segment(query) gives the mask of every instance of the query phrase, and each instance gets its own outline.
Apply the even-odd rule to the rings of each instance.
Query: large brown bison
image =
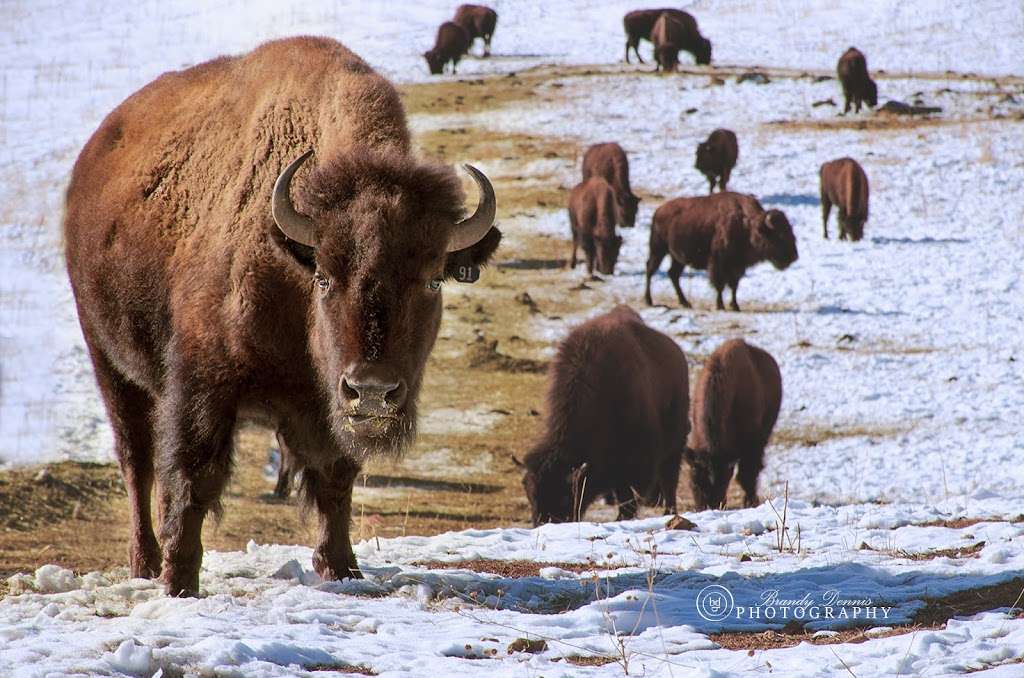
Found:
[[[477,38],[481,38],[484,43],[484,57],[490,56],[490,47],[497,20],[497,13],[492,9],[485,6],[469,4],[463,4],[458,7],[453,20],[465,30],[470,38],[471,42]]]
[[[577,264],[577,248],[582,247],[585,256],[588,274],[592,276],[595,266],[600,273],[607,275],[613,274],[622,242],[621,236],[617,235],[615,229],[617,218],[615,190],[604,178],[595,175],[577,185],[571,190],[568,203],[568,209],[572,238],[572,249],[570,267],[574,269]]]
[[[706,141],[699,143],[696,153],[695,167],[709,180],[709,194],[713,193],[717,180],[720,191],[725,191],[732,170],[735,166],[738,156],[738,143],[735,133],[730,130],[720,128],[712,132]]]
[[[840,58],[837,65],[837,74],[842,87],[845,100],[845,105],[843,114],[848,113],[853,103],[856,113],[860,112],[862,103],[866,103],[870,107],[875,107],[877,103],[877,87],[875,82],[869,77],[864,54],[851,46]]]
[[[782,396],[781,374],[777,363],[769,353],[740,339],[723,342],[707,359],[693,395],[692,430],[684,456],[691,468],[691,489],[698,510],[720,507],[724,504],[729,483],[736,468],[736,477],[745,494],[745,507],[758,505],[757,488],[758,476],[763,467],[764,452],[779,413]]]
[[[739,281],[751,265],[767,260],[782,271],[799,258],[795,237],[785,214],[777,209],[765,210],[752,196],[729,192],[721,192],[704,197],[678,198],[667,202],[656,210],[652,222],[646,271],[645,302],[652,306],[650,282],[666,254],[673,260],[668,274],[681,305],[687,308],[691,307],[680,288],[679,279],[686,265],[708,272],[710,282],[717,292],[717,309],[724,310],[722,292],[727,285],[732,289],[731,309],[739,312],[736,296]]]
[[[836,205],[838,210],[839,236],[840,240],[850,239],[854,241],[862,240],[865,225],[869,214],[869,186],[867,177],[861,165],[851,158],[845,157],[824,163],[820,169],[820,197],[822,206],[823,232],[824,238],[828,238],[827,225],[832,206]]]
[[[432,75],[442,74],[448,62],[452,63],[452,73],[455,74],[457,65],[463,56],[468,53],[472,40],[469,33],[460,25],[451,21],[446,21],[439,27],[436,35],[434,47],[423,54]]]
[[[624,228],[634,227],[638,204],[640,200],[631,190],[629,174],[629,164],[626,153],[618,143],[606,142],[590,146],[584,154],[582,164],[582,173],[584,181],[595,175],[603,178],[611,185],[615,192],[617,211],[617,223]]]
[[[441,282],[489,260],[501,237],[494,227],[495,197],[486,176],[466,165],[482,192],[477,212],[465,219],[461,186],[453,169],[415,159],[402,105],[395,88],[340,43],[324,38],[302,37],[269,42],[242,56],[219,58],[185,70],[167,73],[129,97],[108,115],[84,147],[74,167],[67,194],[64,228],[67,264],[84,336],[110,420],[131,507],[130,574],[143,577],[162,575],[171,595],[198,593],[204,517],[217,507],[233,463],[232,431],[243,421],[263,422],[281,435],[290,467],[301,472],[303,495],[321,520],[312,566],[326,580],[360,575],[348,536],[353,484],[363,461],[373,454],[396,454],[412,439],[424,367],[441,322]],[[150,495],[156,474],[161,520],[159,548],[150,519]]]
[[[519,465],[525,470],[523,482],[535,525],[581,518],[595,498],[610,495],[618,505],[618,519],[631,519],[637,512],[637,497],[648,503],[665,503],[667,513],[674,513],[680,461],[688,432],[688,369],[684,354],[672,339],[646,326],[638,314],[627,306],[622,305],[577,327],[564,339],[550,368],[544,435]]]
[[[631,48],[640,63],[644,63],[638,51],[640,40],[649,40],[653,42],[652,33],[656,22],[663,13],[678,21],[682,29],[682,33],[676,35],[676,53],[680,50],[689,51],[694,57],[697,64],[703,65],[711,63],[712,43],[701,35],[696,20],[691,14],[678,9],[665,8],[630,11],[624,16],[623,23],[626,35],[625,59],[629,64],[629,53]]]

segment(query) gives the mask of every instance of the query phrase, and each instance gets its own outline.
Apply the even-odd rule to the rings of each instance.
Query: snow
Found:
[[[1020,255],[1024,233],[1022,89],[992,80],[1024,67],[1024,7],[1018,2],[892,2],[700,1],[687,4],[713,42],[715,64],[783,68],[765,85],[711,82],[709,75],[658,77],[613,72],[622,52],[621,15],[644,2],[493,2],[500,15],[492,60],[468,59],[459,74],[507,73],[545,64],[605,64],[595,75],[565,75],[548,105],[507,107],[474,119],[428,114],[410,120],[415,131],[476,124],[496,131],[542,133],[588,143],[616,138],[630,153],[633,187],[664,196],[704,193],[707,184],[692,167],[693,147],[713,128],[726,125],[739,135],[740,159],[730,185],[786,212],[797,234],[801,260],[782,273],[764,264],[751,270],[740,288],[741,314],[716,313],[704,274],[686,275],[682,286],[697,310],[679,311],[663,272],[653,280],[654,309],[641,308],[647,225],[659,200],[645,200],[612,280],[591,284],[600,302],[578,317],[533,320],[530,338],[555,344],[571,325],[622,300],[635,305],[648,323],[674,337],[691,357],[703,357],[725,338],[742,335],[775,354],[782,368],[786,398],[761,483],[767,502],[752,509],[687,514],[697,531],[665,530],[664,519],[467,531],[361,542],[354,547],[367,579],[324,583],[310,569],[309,547],[250,544],[245,552],[205,554],[200,600],[168,599],[156,582],[126,579],[123,571],[77,574],[54,564],[11,577],[0,605],[0,675],[177,675],[184,673],[281,676],[365,666],[380,675],[623,675],[722,675],[771,670],[781,675],[955,673],[986,668],[994,675],[1017,675],[1024,652],[1024,622],[1005,606],[914,633],[873,638],[910,620],[927,599],[1018,579],[1024,567],[1020,412],[1024,409]],[[43,1],[9,7],[0,61],[0,464],[109,457],[111,436],[96,392],[61,261],[59,225],[65,179],[83,142],[112,107],[161,72],[302,32],[334,35],[396,82],[428,80],[421,57],[452,3],[271,2],[140,2],[112,9],[108,3]],[[875,626],[866,642],[753,651],[721,649],[708,632],[780,630],[785,619],[731,618],[712,623],[697,615],[697,593],[712,583],[727,587],[738,607],[754,608],[768,590],[790,600],[838,595],[877,602],[876,617],[805,619],[818,640],[848,626]],[[850,43],[866,52],[884,99],[911,101],[916,93],[944,110],[936,124],[890,129],[817,129],[810,125],[835,120],[836,108],[811,103],[840,96],[835,81],[814,82]],[[858,157],[872,181],[872,203],[864,242],[850,244],[821,239],[816,170],[824,159]],[[437,435],[487,432],[501,416],[483,403],[468,411],[425,409],[419,430]],[[560,248],[568,233],[563,210],[537,210],[504,223],[509,237],[546,233]],[[538,576],[510,579],[459,568],[470,558],[537,563]],[[558,158],[515,168],[526,176],[570,186],[576,181],[576,159]],[[563,657],[596,654],[618,659],[601,667],[576,668]],[[510,643],[521,637],[548,641],[539,653],[507,652]],[[422,463],[442,468],[452,453],[441,446]],[[787,484],[786,526],[780,547],[782,493]],[[424,569],[422,561],[447,562],[452,569]],[[942,79],[946,69],[979,77]]]

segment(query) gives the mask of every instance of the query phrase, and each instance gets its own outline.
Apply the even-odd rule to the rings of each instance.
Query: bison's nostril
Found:
[[[346,401],[351,401],[359,399],[360,395],[358,390],[349,384],[346,378],[342,377],[340,385],[340,389],[343,397]]]
[[[348,402],[359,401],[363,404],[371,402],[394,407],[400,406],[405,400],[407,389],[404,380],[392,381],[385,381],[369,378],[357,380],[347,376],[341,379],[341,393]]]

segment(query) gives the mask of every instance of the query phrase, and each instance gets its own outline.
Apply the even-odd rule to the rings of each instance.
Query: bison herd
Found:
[[[233,463],[233,430],[248,420],[274,428],[290,469],[301,476],[301,497],[320,519],[312,565],[324,580],[361,576],[349,538],[353,483],[371,454],[397,454],[413,440],[424,369],[440,327],[444,281],[474,282],[499,245],[494,192],[485,174],[466,164],[481,197],[469,217],[454,169],[415,157],[399,93],[360,57],[328,37],[273,40],[241,56],[225,57],[159,77],[114,108],[87,142],[74,166],[66,197],[64,251],[82,330],[110,423],[131,509],[129,560],[132,577],[161,577],[172,596],[198,594],[204,518],[217,509]],[[633,517],[641,501],[675,511],[679,468],[686,462],[698,506],[720,507],[734,472],[750,506],[757,502],[757,479],[783,394],[779,367],[769,354],[740,340],[727,341],[709,357],[691,398],[686,357],[673,339],[645,325],[636,311],[623,305],[570,331],[550,369],[544,434],[520,463],[534,523],[578,519],[597,497],[617,503],[620,518]],[[739,151],[735,133],[719,128],[697,148],[696,166],[710,183],[710,196],[673,198],[656,209],[650,228],[645,301],[651,305],[651,278],[669,254],[669,277],[681,305],[690,307],[678,283],[685,266],[707,271],[721,310],[726,286],[735,312],[737,287],[747,268],[764,260],[783,270],[799,258],[794,233],[786,214],[726,188]],[[581,247],[590,273],[612,275],[623,240],[616,228],[634,228],[639,201],[630,184],[628,158],[618,143],[591,146],[583,158],[581,182],[568,195],[573,267]],[[674,70],[681,49],[707,65],[712,49],[691,15],[677,10],[642,10],[625,16],[626,61],[643,38],[653,42],[659,69]],[[844,158],[821,166],[821,193],[826,238],[830,206],[838,206],[840,238],[861,239],[868,212],[868,179],[855,160]],[[438,29],[436,45],[425,55],[433,74],[455,65],[479,37],[488,56],[498,15],[486,6],[464,5]],[[838,67],[848,106],[877,99],[862,53],[850,49]],[[159,519],[155,528],[150,513],[154,488]]]

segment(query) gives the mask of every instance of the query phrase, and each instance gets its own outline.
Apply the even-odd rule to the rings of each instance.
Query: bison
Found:
[[[595,175],[575,186],[570,193],[568,206],[568,210],[572,236],[572,249],[570,268],[574,269],[577,264],[577,248],[582,247],[586,260],[588,274],[592,276],[596,264],[599,273],[612,276],[622,242],[622,238],[616,234],[615,225],[617,220],[616,195],[611,185],[603,178]]]
[[[764,452],[779,413],[782,396],[781,374],[777,363],[769,353],[739,339],[724,342],[709,356],[699,377],[693,397],[692,412],[692,429],[684,457],[691,469],[690,480],[693,497],[698,510],[723,507],[729,483],[736,468],[737,479],[745,494],[744,505],[749,507],[758,505],[757,488],[758,476],[763,467]]]
[[[720,191],[725,191],[732,170],[735,166],[738,156],[738,143],[735,133],[726,129],[717,129],[711,133],[706,141],[700,143],[697,148],[695,166],[709,181],[709,194],[713,193],[717,181]]]
[[[550,368],[544,435],[518,465],[524,470],[523,485],[531,507],[533,525],[579,519],[596,498],[610,495],[618,505],[618,520],[635,517],[638,497],[648,503],[665,503],[667,513],[675,513],[679,469],[688,431],[688,370],[685,355],[671,338],[646,326],[638,314],[628,306],[622,305],[577,327],[564,339]]]
[[[875,82],[869,77],[864,54],[854,47],[850,47],[840,58],[837,65],[837,74],[842,87],[845,100],[844,114],[848,113],[853,103],[856,112],[860,113],[862,102],[873,108],[877,105],[877,87]]]
[[[417,160],[396,88],[342,44],[326,38],[300,37],[269,42],[244,55],[220,58],[157,78],[113,109],[86,143],[74,166],[66,198],[64,229],[66,261],[84,337],[109,417],[131,508],[130,566],[132,577],[162,576],[170,595],[198,594],[204,517],[217,509],[232,466],[234,429],[249,420],[277,430],[290,468],[301,473],[301,494],[320,519],[312,567],[326,580],[360,576],[349,534],[353,482],[370,455],[397,455],[414,436],[418,395],[442,314],[441,284],[487,262],[502,236],[493,226],[496,198],[485,175],[466,165],[482,194],[476,212],[464,219],[464,194],[453,168]],[[161,519],[159,547],[150,519],[150,495],[156,476]]]
[[[438,28],[434,47],[423,54],[427,62],[431,74],[435,75],[442,74],[447,63],[452,62],[452,73],[455,74],[457,65],[463,56],[468,53],[472,40],[469,33],[460,25],[451,21],[446,21]]]
[[[611,185],[615,192],[618,226],[625,228],[634,228],[639,199],[631,190],[629,175],[629,163],[625,152],[620,145],[614,142],[591,145],[583,155],[582,172],[584,181],[595,175],[603,178]]]
[[[868,179],[861,165],[851,158],[846,157],[824,163],[820,169],[820,197],[822,206],[823,232],[824,238],[828,238],[828,220],[833,204],[838,207],[839,238],[844,241],[848,237],[855,242],[861,240],[864,232],[864,225],[868,218],[869,190]]]
[[[795,237],[785,214],[777,209],[765,210],[753,196],[721,191],[706,197],[678,198],[664,204],[655,211],[650,232],[649,255],[646,267],[645,302],[652,306],[650,287],[651,279],[667,253],[673,261],[668,273],[680,304],[687,309],[691,307],[680,288],[679,279],[686,265],[708,271],[709,280],[717,292],[717,310],[724,310],[722,292],[727,284],[732,290],[731,309],[740,311],[736,298],[738,284],[749,266],[766,260],[782,271],[799,258]]]
[[[624,16],[623,23],[626,35],[626,45],[625,54],[626,62],[629,63],[629,53],[631,48],[640,63],[644,63],[637,50],[641,39],[653,41],[652,32],[656,22],[662,14],[667,14],[681,25],[683,31],[677,34],[676,48],[688,51],[693,55],[697,64],[704,65],[711,63],[712,43],[702,36],[693,15],[681,10],[667,8],[630,11]]]
[[[497,13],[491,8],[479,5],[463,4],[457,8],[453,21],[461,26],[470,37],[470,46],[476,38],[482,38],[484,45],[484,57],[490,56],[490,47],[497,20]]]

